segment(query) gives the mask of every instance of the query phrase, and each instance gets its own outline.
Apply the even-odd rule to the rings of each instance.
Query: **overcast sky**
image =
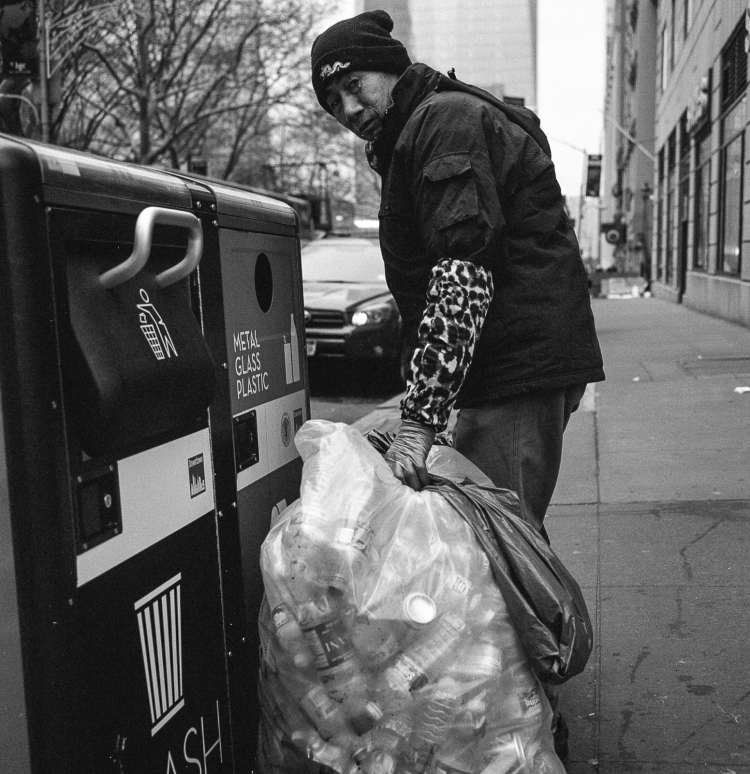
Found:
[[[575,146],[590,153],[601,153],[605,76],[606,28],[606,0],[539,0],[538,59],[538,111],[544,130],[549,137],[558,176],[564,195],[580,196],[584,153],[571,147]],[[487,0],[498,3],[503,0]]]
[[[606,30],[606,0],[538,0],[538,112],[545,132],[549,138],[561,188],[566,196],[580,196],[585,153],[601,153],[605,72]],[[332,21],[354,15],[354,0],[341,0]],[[487,0],[488,4],[502,3],[504,0]]]

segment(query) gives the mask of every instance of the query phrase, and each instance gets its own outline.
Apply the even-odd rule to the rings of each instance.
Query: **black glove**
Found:
[[[403,421],[398,432],[386,454],[385,458],[396,478],[416,491],[420,490],[430,482],[425,462],[435,437],[435,431],[432,427],[411,421]]]

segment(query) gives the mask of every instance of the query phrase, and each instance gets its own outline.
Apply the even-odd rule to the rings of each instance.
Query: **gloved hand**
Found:
[[[403,483],[418,491],[429,483],[429,477],[425,462],[435,437],[435,431],[432,427],[411,421],[403,421],[393,442],[386,454],[385,459],[395,476]]]

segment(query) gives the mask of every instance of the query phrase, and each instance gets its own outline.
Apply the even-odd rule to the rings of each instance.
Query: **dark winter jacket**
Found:
[[[529,391],[602,380],[604,376],[587,286],[587,277],[550,156],[548,143],[533,112],[505,105],[483,91],[451,79],[420,63],[410,66],[396,84],[380,136],[367,153],[383,179],[380,218],[380,240],[386,268],[386,278],[407,327],[415,328],[425,311],[425,293],[433,266],[448,258],[477,264],[491,273],[494,293],[464,382],[455,405],[459,407]]]

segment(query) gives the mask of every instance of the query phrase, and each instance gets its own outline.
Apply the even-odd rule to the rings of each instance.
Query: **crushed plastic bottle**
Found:
[[[383,672],[384,683],[395,692],[409,692],[419,689],[432,678],[437,676],[435,670],[456,645],[467,630],[466,624],[455,616],[448,614],[439,618],[431,628],[425,632],[424,636],[412,643],[410,647],[397,657],[393,664]]]
[[[313,662],[313,655],[304,639],[301,628],[291,612],[288,605],[280,602],[272,611],[272,615],[277,639],[286,653],[291,657],[294,664],[297,668],[303,669],[311,666]]]
[[[436,684],[423,692],[415,712],[414,728],[408,740],[408,746],[403,757],[404,771],[410,774],[423,774],[449,738],[459,701],[461,688],[452,678],[443,678]]]

